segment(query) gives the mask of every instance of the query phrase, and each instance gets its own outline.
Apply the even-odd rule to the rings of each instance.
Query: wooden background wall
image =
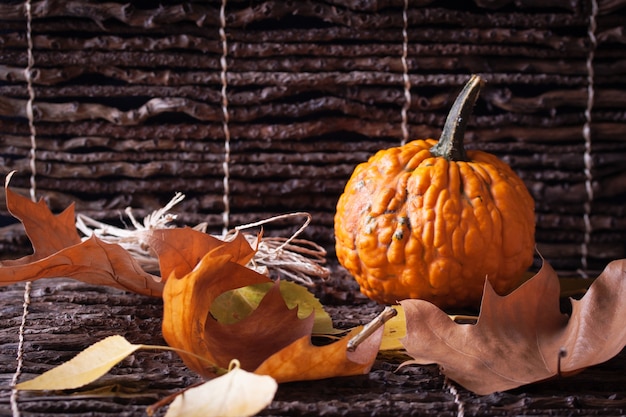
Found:
[[[34,0],[29,11],[24,2],[11,1],[0,3],[0,167],[2,175],[17,169],[11,186],[44,197],[56,211],[75,201],[77,211],[117,224],[125,207],[132,206],[140,216],[165,204],[179,190],[187,197],[176,209],[181,223],[208,222],[212,231],[221,232],[226,209],[230,227],[282,213],[308,210],[314,219],[304,236],[326,246],[332,254],[332,224],[336,200],[355,165],[382,148],[399,145],[408,131],[408,138],[437,137],[453,98],[472,72],[481,74],[487,82],[468,132],[468,147],[489,151],[509,162],[527,184],[536,201],[538,249],[558,269],[569,271],[602,269],[607,262],[625,255],[626,137],[626,0],[585,0],[451,1],[353,0],[253,1],[188,1],[176,0],[117,2]],[[0,248],[6,258],[28,250],[25,238],[3,208],[1,213]],[[267,232],[284,234],[298,226],[294,222],[269,227]],[[29,126],[27,110],[32,103],[34,132]]]

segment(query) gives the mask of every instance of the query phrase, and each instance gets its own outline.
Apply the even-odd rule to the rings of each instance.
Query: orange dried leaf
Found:
[[[351,338],[358,333],[360,329],[355,329],[339,341],[323,346],[314,346],[311,342],[310,337],[304,336],[268,358],[254,371],[258,374],[271,376],[279,383],[295,381],[312,380],[343,376],[350,376],[364,374],[369,372],[378,353],[383,333],[382,327],[357,347],[352,353],[347,350],[347,345]]]
[[[626,328],[622,325],[626,311],[626,260],[613,261],[594,282],[581,300],[573,302],[571,317],[561,313],[559,307],[559,280],[553,269],[546,262],[536,275],[507,296],[499,296],[486,282],[479,318],[476,324],[457,324],[444,312],[430,303],[420,300],[406,300],[401,302],[406,314],[407,335],[402,341],[413,362],[422,364],[439,363],[443,373],[469,390],[482,395],[517,387],[563,374],[572,373],[607,360],[619,353],[626,344]],[[561,352],[566,356],[561,358],[559,363]]]
[[[230,290],[256,284],[273,283],[270,279],[244,266],[250,256],[247,250],[241,250],[241,243],[236,240],[222,244],[205,255],[189,274],[182,276],[172,273],[166,281],[163,295],[164,303],[163,335],[170,346],[196,354],[221,367],[226,367],[232,359],[238,359],[243,369],[269,375],[280,381],[312,379],[368,373],[377,353],[382,335],[382,329],[354,352],[348,353],[345,346],[350,338],[319,348],[311,344],[311,337],[314,321],[314,313],[303,319],[298,318],[297,308],[289,309],[281,294],[279,283],[274,283],[255,309],[241,320],[227,324],[217,321],[210,313],[212,304],[217,297]],[[193,370],[206,377],[213,377],[215,370],[196,357],[182,353],[183,361]]]
[[[244,365],[249,361],[239,356],[233,356],[226,358],[220,345],[227,342],[222,337],[215,339],[213,334],[208,334],[207,328],[216,323],[210,312],[211,304],[216,297],[227,291],[249,285],[271,281],[266,277],[253,271],[238,263],[235,255],[241,255],[238,242],[223,242],[221,246],[206,254],[189,274],[179,277],[173,274],[166,280],[163,296],[164,304],[163,334],[169,345],[195,353],[222,367],[226,367],[232,359],[238,359]],[[212,376],[213,369],[205,369],[207,364],[191,356],[183,356],[183,359],[189,367],[204,376]],[[243,338],[238,339],[241,346],[252,352],[261,347],[253,340],[247,340]],[[219,324],[218,331],[222,327],[233,326]],[[233,254],[229,254],[229,248],[233,250]],[[249,349],[252,344],[256,349]]]
[[[7,285],[13,283],[48,278],[67,277],[91,284],[98,285],[104,285],[145,295],[160,296],[162,291],[162,284],[158,278],[143,271],[134,258],[119,245],[106,243],[94,237],[83,242],[63,249],[45,258],[28,263],[13,265],[0,266],[0,285]]]
[[[3,261],[1,265],[12,265],[28,263],[48,256],[64,248],[80,243],[81,239],[75,227],[74,204],[71,205],[58,215],[54,215],[42,199],[36,203],[27,198],[16,193],[7,187],[12,175],[8,175],[5,182],[6,205],[9,212],[16,218],[20,220],[31,243],[34,251],[32,255],[13,261]]]
[[[145,272],[131,255],[119,245],[106,243],[94,237],[82,242],[75,226],[74,205],[70,206],[60,214],[54,215],[42,200],[36,203],[14,192],[7,187],[12,175],[8,175],[5,184],[6,202],[8,210],[21,221],[32,244],[34,253],[21,259],[0,262],[0,285],[7,285],[18,282],[35,280],[45,278],[67,277],[97,285],[105,285],[146,295],[161,296],[162,284],[159,278]]]
[[[226,246],[225,241],[205,233],[189,228],[180,228],[149,230],[144,233],[144,240],[158,257],[161,276],[166,280],[172,273],[177,277],[181,277],[191,272],[206,254],[219,248],[234,257],[240,264],[245,264],[251,260],[255,252],[242,234],[238,232]],[[213,256],[217,256],[218,252],[213,252]]]

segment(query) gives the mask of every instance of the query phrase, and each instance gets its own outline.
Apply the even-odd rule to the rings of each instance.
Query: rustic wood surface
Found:
[[[583,416],[588,415],[617,416],[626,414],[626,350],[615,358],[572,377],[556,379],[486,396],[477,396],[446,379],[435,365],[398,367],[407,357],[400,352],[380,353],[372,371],[367,375],[319,381],[290,383],[281,385],[272,404],[259,414],[263,416],[505,416],[534,415]],[[33,283],[29,311],[24,329],[24,363],[20,381],[28,379],[69,359],[79,351],[109,335],[121,334],[133,343],[164,344],[160,330],[162,305],[160,299],[140,296],[102,287],[96,287],[64,279],[46,279]],[[14,403],[22,416],[141,416],[155,402],[200,380],[195,374],[186,368],[174,353],[156,351],[139,351],[117,366],[103,378],[81,389],[61,392],[20,392]],[[15,372],[17,347],[23,312],[24,283],[0,288],[0,304],[3,308],[0,329],[0,416],[14,416],[9,385]],[[383,308],[354,293],[354,283],[345,280],[340,269],[335,268],[329,282],[317,285],[315,291],[324,302],[337,327],[347,328],[370,321]],[[163,415],[165,409],[160,409],[156,415]]]

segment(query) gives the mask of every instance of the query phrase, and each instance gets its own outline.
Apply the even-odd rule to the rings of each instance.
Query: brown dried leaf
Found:
[[[3,261],[0,265],[14,265],[27,263],[44,258],[64,248],[78,244],[81,240],[75,227],[74,204],[71,205],[58,215],[54,215],[49,209],[44,201],[40,200],[36,203],[27,198],[12,191],[7,187],[13,174],[9,174],[5,181],[6,204],[8,210],[13,216],[21,221],[34,250],[33,254],[14,261]]]
[[[213,251],[213,256],[217,256],[220,250],[232,255],[242,265],[247,264],[254,255],[255,251],[246,240],[243,234],[238,233],[224,246],[225,241],[205,233],[189,228],[190,227],[178,228],[151,230],[144,232],[144,240],[156,254],[158,258],[161,276],[166,280],[172,273],[179,278],[190,273],[207,253]]]
[[[323,379],[333,377],[365,374],[369,372],[378,353],[383,333],[382,327],[351,352],[347,350],[347,345],[351,338],[358,334],[360,329],[355,329],[342,339],[331,344],[322,346],[316,346],[311,343],[310,337],[303,337],[268,358],[253,372],[263,375],[271,375],[278,383],[297,381]]]
[[[563,374],[572,373],[607,360],[619,353],[626,344],[626,328],[622,324],[626,312],[626,260],[611,262],[580,301],[572,300],[573,308],[571,318],[559,311],[559,280],[553,269],[546,262],[536,275],[507,296],[498,296],[487,281],[485,287],[479,319],[476,324],[457,324],[444,312],[430,303],[420,300],[406,300],[401,302],[406,314],[407,335],[401,342],[417,364],[439,363],[443,373],[469,390],[482,395],[517,387]],[[559,361],[560,352],[566,352],[564,357]]]
[[[94,237],[83,242],[66,248],[42,259],[28,263],[0,267],[0,285],[7,285],[18,282],[29,281],[45,278],[67,277],[91,284],[98,285],[104,285],[145,295],[154,296],[160,296],[163,286],[158,277],[153,276],[143,271],[134,258],[119,245],[106,243]]]
[[[360,374],[369,371],[378,351],[382,330],[354,353],[347,353],[346,347],[349,337],[327,346],[317,347],[310,344],[314,320],[314,313],[303,319],[298,318],[296,307],[290,310],[281,295],[279,283],[275,283],[253,312],[241,320],[231,324],[219,323],[210,313],[213,301],[220,295],[228,291],[250,285],[273,282],[268,278],[242,265],[250,255],[239,239],[224,243],[207,254],[184,277],[173,273],[166,280],[163,296],[164,304],[163,335],[170,346],[199,355],[205,362],[192,355],[180,354],[187,366],[206,377],[214,377],[215,368],[207,366],[206,360],[220,367],[226,367],[232,359],[238,359],[243,369],[271,376],[279,381],[325,378],[334,376]],[[189,256],[186,262],[191,266],[193,258],[185,252],[176,250],[182,256]]]
[[[626,317],[626,259],[610,262],[603,272],[591,285],[581,300],[572,300],[572,313],[567,330],[564,335],[563,344],[566,348],[567,356],[561,361],[561,368],[563,372],[570,372],[604,362],[610,359],[620,352],[626,344],[626,326],[624,326],[624,317]]]
[[[106,243],[94,237],[82,242],[76,230],[73,205],[58,215],[54,215],[42,200],[36,203],[8,189],[9,175],[5,185],[7,207],[13,215],[21,221],[32,244],[34,250],[33,254],[14,261],[5,261],[0,264],[0,285],[7,285],[18,282],[48,278],[67,277],[95,285],[105,285],[146,295],[160,296],[163,286],[159,278],[145,272],[131,255],[119,245]]]
[[[298,319],[296,310],[289,310],[281,296],[277,285],[266,295],[257,309],[249,316],[237,323],[225,325],[216,321],[210,314],[211,305],[217,296],[229,290],[259,283],[272,282],[266,276],[256,273],[237,262],[236,254],[241,252],[236,241],[226,243],[205,255],[189,274],[179,277],[173,274],[166,280],[163,296],[164,306],[163,335],[170,346],[193,352],[222,367],[226,367],[232,359],[238,359],[244,369],[253,369],[267,357],[268,353],[278,350],[287,344],[310,332],[313,324],[312,316],[304,320]],[[206,368],[206,363],[194,357],[183,355],[183,359],[189,367],[204,376],[212,376],[213,368]],[[234,248],[235,255],[227,253],[229,248]]]

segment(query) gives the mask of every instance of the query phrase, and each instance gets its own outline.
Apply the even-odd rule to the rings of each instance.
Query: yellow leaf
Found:
[[[281,294],[289,309],[298,306],[298,318],[304,319],[314,312],[314,322],[312,332],[315,335],[334,335],[346,332],[334,328],[331,317],[324,309],[321,303],[308,289],[303,286],[293,282],[281,281],[280,286]]]
[[[383,335],[381,343],[380,350],[402,350],[405,348],[400,341],[400,339],[406,336],[406,319],[404,309],[399,305],[393,307],[397,312],[396,316],[391,318],[385,323]]]
[[[241,369],[237,361],[232,361],[231,370],[226,374],[198,386],[185,391],[176,397],[170,406],[165,417],[169,417],[250,416],[255,415],[270,404],[277,390],[278,384],[272,377],[253,374]]]
[[[216,298],[212,304],[210,312],[214,318],[223,324],[230,324],[235,323],[248,316],[258,307],[261,301],[274,284],[270,282],[250,285],[225,292]],[[313,335],[336,335],[346,332],[334,328],[331,317],[325,310],[320,301],[305,287],[296,283],[287,281],[280,281],[280,292],[288,308],[292,309],[298,307],[297,314],[299,319],[305,319],[314,311]]]
[[[97,342],[78,354],[72,359],[54,368],[31,380],[16,385],[17,390],[52,390],[75,389],[94,381],[102,376],[121,361],[143,346],[132,344],[120,335],[114,335]]]

